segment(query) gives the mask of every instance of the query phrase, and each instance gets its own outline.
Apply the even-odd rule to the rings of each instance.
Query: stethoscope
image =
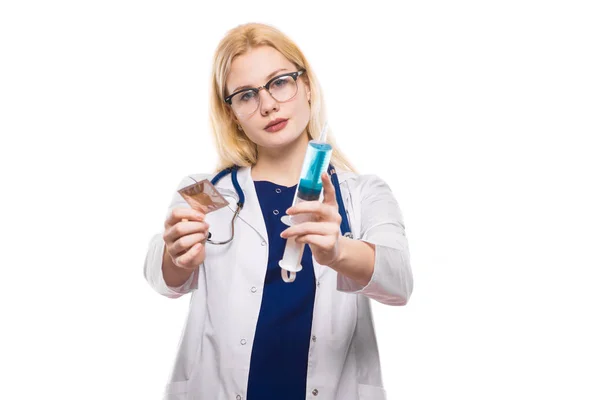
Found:
[[[211,179],[211,184],[216,185],[218,181],[231,172],[231,177],[238,199],[237,208],[231,222],[231,237],[225,241],[214,241],[210,239],[212,235],[209,231],[207,242],[216,245],[223,245],[232,241],[234,237],[234,223],[245,203],[245,196],[238,182],[237,173],[240,166],[235,165],[219,172],[216,176]],[[339,213],[342,217],[342,221],[340,225],[340,229],[343,236],[353,238],[342,197],[338,178],[334,167],[329,163],[328,172],[330,176],[335,190]]]

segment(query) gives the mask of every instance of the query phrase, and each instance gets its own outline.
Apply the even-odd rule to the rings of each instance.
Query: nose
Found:
[[[263,88],[263,90],[259,90],[260,104],[260,109],[261,115],[265,116],[269,114],[270,112],[279,110],[279,104],[266,89]]]

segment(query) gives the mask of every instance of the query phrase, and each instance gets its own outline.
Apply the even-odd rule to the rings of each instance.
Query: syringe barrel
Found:
[[[311,140],[309,144],[306,152],[300,177],[292,205],[295,205],[301,202],[319,200],[322,190],[322,183],[321,174],[328,168],[332,153],[332,146],[326,143],[320,142],[316,140]],[[289,238],[286,243],[283,257],[279,264],[282,269],[292,272],[299,272],[302,268],[301,261],[304,248],[304,244],[296,243],[295,238]],[[310,220],[310,216],[305,214],[303,215],[296,215],[289,218],[292,226]],[[289,281],[293,281],[295,275],[291,273],[292,277]]]
[[[327,143],[320,142],[312,139],[309,143],[305,156],[298,186],[297,185],[296,195],[294,201],[298,198],[305,201],[318,200],[322,190],[322,184],[321,175],[328,167],[332,153],[332,146]]]

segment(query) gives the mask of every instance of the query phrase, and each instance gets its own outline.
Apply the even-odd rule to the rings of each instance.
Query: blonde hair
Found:
[[[256,164],[258,156],[257,146],[242,132],[237,129],[237,124],[229,107],[223,100],[227,96],[225,83],[235,57],[244,54],[255,47],[266,45],[276,49],[299,69],[304,69],[310,87],[311,97],[311,106],[310,117],[307,129],[310,139],[317,139],[326,120],[326,113],[321,89],[317,79],[310,65],[296,44],[279,30],[271,26],[258,23],[247,23],[230,30],[220,42],[215,52],[211,77],[211,90],[209,102],[210,126],[218,154],[218,164],[215,172],[236,165],[244,167]],[[326,141],[333,147],[331,163],[336,169],[357,172],[354,167],[336,145],[335,139],[329,128]]]

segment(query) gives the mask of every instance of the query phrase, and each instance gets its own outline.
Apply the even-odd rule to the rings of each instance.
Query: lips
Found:
[[[267,129],[282,122],[287,121],[287,119],[282,118],[278,118],[270,122],[266,125],[264,129]]]
[[[274,124],[265,129],[268,132],[272,133],[277,132],[284,129],[286,126],[288,121],[286,120],[282,120],[281,122],[277,123]]]

